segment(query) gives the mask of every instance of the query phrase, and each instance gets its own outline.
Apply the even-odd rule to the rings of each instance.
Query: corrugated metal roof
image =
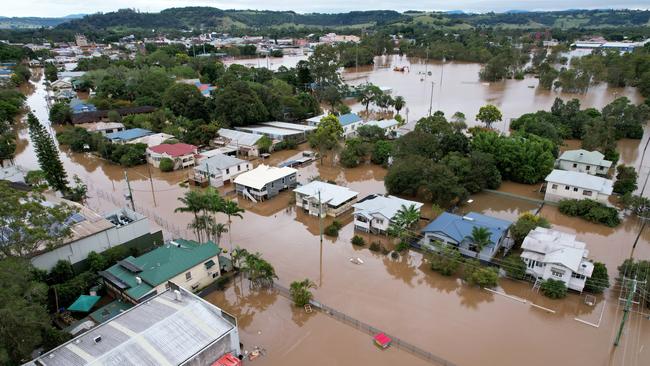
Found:
[[[208,168],[211,173],[214,173],[218,170],[223,170],[246,162],[247,161],[238,158],[222,154],[217,154],[215,155],[203,160],[203,161],[193,169],[203,172],[208,172]]]
[[[297,173],[296,169],[288,167],[283,167],[281,168],[264,165],[263,164],[250,171],[240,174],[235,178],[234,183],[243,185],[250,188],[259,189],[263,188],[266,184],[291,175]]]
[[[612,180],[607,179],[580,172],[559,170],[555,169],[545,179],[547,182],[573,186],[595,191],[607,195],[611,195],[613,188],[613,184]]]
[[[320,192],[320,198],[323,203],[327,203],[333,206],[337,206],[357,196],[358,193],[348,188],[320,181],[312,181],[312,182],[297,188],[293,191],[308,196],[308,197],[317,199]]]
[[[105,135],[105,137],[113,141],[127,141],[153,134],[153,132],[145,129],[137,128],[132,128],[134,129],[129,129],[122,131],[110,133]]]
[[[440,232],[460,243],[467,237],[471,237],[473,228],[478,227],[487,228],[490,232],[491,245],[495,245],[506,232],[512,224],[512,222],[474,212],[471,212],[464,216],[455,215],[447,212],[444,212],[425,227],[421,232]]]
[[[238,145],[254,146],[261,137],[262,139],[262,135],[258,135],[245,132],[228,129],[223,128],[218,131],[219,136],[229,139],[231,144]]]
[[[597,151],[589,151],[582,149],[576,150],[569,150],[564,152],[557,160],[563,160],[588,164],[609,167],[611,168],[612,162],[604,159],[604,155]]]
[[[417,209],[420,209],[423,205],[422,203],[403,199],[393,196],[377,196],[371,199],[367,199],[353,205],[355,214],[361,214],[367,217],[369,217],[374,214],[380,214],[390,220],[394,217],[396,213],[400,210],[402,206],[409,207],[414,204]]]

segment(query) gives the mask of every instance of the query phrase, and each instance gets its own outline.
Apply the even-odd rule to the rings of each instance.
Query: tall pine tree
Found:
[[[64,193],[68,190],[67,174],[59,157],[57,149],[50,135],[34,114],[29,113],[28,118],[29,133],[41,168],[49,185],[53,188]]]

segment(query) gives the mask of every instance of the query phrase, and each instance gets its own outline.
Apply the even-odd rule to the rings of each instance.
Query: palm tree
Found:
[[[185,205],[175,209],[174,212],[191,212],[194,216],[193,224],[194,222],[198,225],[189,225],[196,230],[197,238],[200,242],[200,233],[198,230],[199,224],[198,226],[199,221],[198,217],[200,212],[205,206],[205,202],[203,194],[199,191],[195,190],[191,190],[186,192],[183,197],[177,198]]]
[[[405,103],[405,99],[401,96],[396,96],[393,101],[393,104],[398,116]]]
[[[233,248],[232,243],[231,229],[232,217],[238,217],[241,219],[243,219],[242,213],[246,211],[239,207],[237,203],[231,200],[223,200],[220,208],[220,212],[226,214],[228,218],[228,230],[230,246],[231,257],[232,259],[232,252]]]
[[[470,239],[473,243],[476,249],[476,258],[478,258],[480,253],[484,247],[491,243],[491,233],[489,229],[482,227],[474,226],[472,232]]]
[[[406,229],[412,229],[417,222],[419,221],[420,217],[420,212],[418,208],[417,208],[415,204],[412,204],[408,206],[402,205],[396,214],[395,220],[402,223]]]
[[[209,216],[203,215],[197,215],[191,222],[187,227],[195,230],[197,235],[197,241],[202,243],[204,238],[202,237],[202,233],[205,232],[207,237],[204,239],[209,239],[208,230],[211,221]]]
[[[293,301],[296,306],[302,307],[309,303],[313,296],[309,289],[316,288],[316,284],[306,277],[303,281],[295,281],[290,284],[290,294]]]
[[[208,235],[209,233],[208,238],[213,238],[217,245],[220,246],[220,241],[223,234],[228,232],[228,228],[225,224],[221,223],[210,222],[210,224],[207,229]]]

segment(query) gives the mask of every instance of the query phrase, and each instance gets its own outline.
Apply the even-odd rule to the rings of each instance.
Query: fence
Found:
[[[389,336],[392,340],[391,345],[411,353],[412,354],[434,364],[442,366],[456,366],[455,364],[418,347],[399,338],[389,334],[381,330],[359,320],[349,316],[326,305],[313,300],[310,303],[312,307],[320,309],[324,313],[342,322],[368,334],[373,336],[380,333],[383,333]],[[290,293],[288,289],[276,283],[273,286],[283,296],[290,298]]]

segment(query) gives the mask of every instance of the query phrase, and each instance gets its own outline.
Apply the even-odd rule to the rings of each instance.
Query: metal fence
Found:
[[[373,336],[382,333],[388,335],[392,340],[391,345],[411,353],[412,354],[436,365],[445,366],[456,366],[455,364],[420,348],[412,344],[361,321],[326,305],[311,299],[310,303],[312,307],[320,310],[324,313],[342,322],[368,334]],[[274,287],[281,295],[290,298],[290,293],[288,289],[276,283]]]

